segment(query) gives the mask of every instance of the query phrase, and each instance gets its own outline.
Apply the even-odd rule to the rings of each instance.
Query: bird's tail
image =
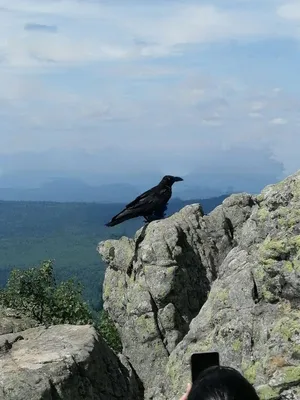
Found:
[[[125,221],[136,217],[138,215],[131,210],[129,210],[125,209],[115,216],[109,222],[105,224],[108,227],[112,227],[121,223]]]

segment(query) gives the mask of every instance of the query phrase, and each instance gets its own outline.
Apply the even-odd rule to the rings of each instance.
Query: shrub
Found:
[[[34,267],[26,270],[14,269],[11,273],[6,286],[0,293],[0,301],[4,306],[14,308],[35,319],[42,324],[61,324],[65,323],[74,324],[85,324],[92,323],[92,316],[88,306],[84,301],[82,297],[82,288],[80,284],[75,282],[71,279],[57,285],[55,279],[53,269],[53,265],[51,261],[44,261],[40,267]]]
[[[108,314],[105,310],[102,310],[99,315],[99,319],[97,325],[96,323],[96,328],[99,332],[102,337],[113,350],[117,353],[121,352],[122,350],[122,345],[120,337],[118,332],[113,322],[110,318]]]

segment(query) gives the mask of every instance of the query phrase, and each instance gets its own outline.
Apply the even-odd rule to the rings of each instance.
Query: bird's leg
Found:
[[[148,223],[152,221],[148,220],[150,219],[150,216],[144,216],[144,223]]]
[[[149,223],[153,221],[163,219],[164,217],[164,215],[160,214],[153,213],[152,215],[147,217],[146,221]]]
[[[156,215],[153,213],[153,214],[145,216],[144,217],[145,221],[143,222],[148,223],[149,223],[157,219]]]
[[[152,214],[155,219],[157,220],[164,219],[166,216],[166,212],[165,212],[167,209],[167,204],[165,205],[161,208],[157,210]]]
[[[153,211],[154,212],[150,215],[145,215],[144,217],[144,221],[145,223],[149,223],[156,220],[164,219],[166,215],[167,205],[166,203],[165,205]]]

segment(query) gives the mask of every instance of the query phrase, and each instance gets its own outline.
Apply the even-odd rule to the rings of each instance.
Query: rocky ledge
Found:
[[[299,172],[278,184],[267,186],[258,197],[247,194],[232,195],[208,215],[204,215],[199,204],[190,205],[167,219],[150,223],[139,230],[133,239],[108,240],[99,244],[98,250],[108,266],[104,284],[104,306],[117,326],[123,345],[123,352],[144,386],[146,400],[178,400],[190,378],[190,356],[193,352],[206,351],[219,351],[222,364],[236,367],[254,384],[263,400],[295,400],[300,398],[300,179]]]
[[[139,400],[143,398],[142,387],[125,356],[117,357],[96,332],[92,326],[56,325],[48,328],[42,327],[31,328],[17,332],[0,335],[0,400],[52,400],[56,399],[73,400],[122,400],[135,399]]]

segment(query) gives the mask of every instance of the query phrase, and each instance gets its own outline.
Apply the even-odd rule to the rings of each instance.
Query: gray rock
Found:
[[[122,238],[118,241],[107,241],[99,244],[98,250],[108,265],[104,286],[104,305],[117,325],[124,347],[124,353],[143,382],[145,389],[145,399],[162,400],[178,400],[190,379],[190,357],[193,352],[210,351],[219,351],[222,364],[237,368],[254,384],[262,400],[295,400],[300,398],[300,200],[300,172],[277,184],[266,187],[259,196],[244,194],[230,196],[209,215],[204,216],[199,205],[188,206],[167,219],[151,223],[140,230],[133,239]]]
[[[158,398],[157,387],[161,385],[161,377],[165,372],[170,355],[188,332],[190,323],[197,315],[205,303],[213,281],[217,278],[222,261],[235,245],[244,222],[249,218],[254,202],[250,195],[242,194],[226,200],[222,206],[217,208],[209,216],[204,216],[200,205],[195,204],[186,207],[179,212],[164,220],[150,223],[137,232],[134,240],[126,238],[102,242],[98,245],[98,251],[108,264],[103,291],[104,307],[109,313],[120,333],[123,346],[123,352],[128,358],[146,387],[146,398]]]
[[[123,356],[121,361],[98,335],[92,326],[56,325],[58,326],[32,328],[18,333],[13,333],[0,336],[0,369],[1,373],[0,386],[0,400],[40,400],[53,399],[76,400],[82,399],[99,400],[142,399],[142,389],[127,360]]]
[[[33,327],[39,326],[38,322],[28,317],[23,315],[16,310],[7,308],[0,306],[0,335],[17,332]]]

